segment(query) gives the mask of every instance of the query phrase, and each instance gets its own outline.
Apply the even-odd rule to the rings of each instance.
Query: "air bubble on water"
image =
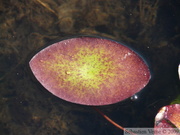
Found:
[[[135,101],[139,98],[138,97],[135,93],[133,96],[132,95],[130,99],[133,101]]]

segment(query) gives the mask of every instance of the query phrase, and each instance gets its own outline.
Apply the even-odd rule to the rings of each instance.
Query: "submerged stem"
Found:
[[[115,122],[107,116],[101,111],[97,108],[95,107],[92,108],[95,110],[101,115],[108,121],[115,126],[120,129],[127,132],[132,135],[137,135],[132,132],[127,130]]]

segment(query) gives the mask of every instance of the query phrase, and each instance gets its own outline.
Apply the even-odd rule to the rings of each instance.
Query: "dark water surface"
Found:
[[[0,83],[0,135],[119,135],[123,132],[109,123],[90,107],[75,104],[64,101],[54,96],[42,87],[36,80],[29,69],[28,63],[31,57],[41,48],[53,41],[59,39],[66,38],[73,35],[94,35],[106,37],[122,42],[126,45],[131,47],[145,59],[150,68],[152,77],[148,85],[141,92],[137,94],[138,98],[134,100],[130,98],[122,102],[111,105],[99,107],[105,114],[124,127],[153,127],[154,123],[154,118],[158,110],[163,106],[171,103],[180,93],[180,89],[177,71],[178,64],[180,63],[180,21],[179,10],[180,2],[177,0],[172,1],[164,0],[149,0],[145,1],[141,0],[131,0],[127,1],[121,0],[45,0],[19,0],[15,1],[7,0],[0,0]]]

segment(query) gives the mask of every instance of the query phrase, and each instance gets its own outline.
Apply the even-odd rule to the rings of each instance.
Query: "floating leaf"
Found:
[[[101,38],[89,37],[78,37],[60,41],[49,46],[42,50],[33,57],[30,62],[30,67],[33,73],[39,82],[49,91],[58,97],[65,100],[75,103],[87,105],[103,105],[112,104],[123,100],[133,95],[139,91],[146,86],[149,81],[150,77],[150,73],[148,68],[146,64],[141,57],[129,48],[117,42],[110,40]]]
[[[169,132],[170,130],[172,135],[179,135],[180,133],[180,104],[172,104],[174,105],[170,105],[162,107],[158,113],[155,118],[155,129],[156,129],[160,130],[158,131],[162,133],[162,134],[157,133],[157,135],[164,135],[165,133],[166,132],[162,132],[160,131],[164,131],[163,130],[167,132],[167,134],[169,129]],[[168,130],[166,130],[167,128],[168,128]]]
[[[170,103],[173,104],[180,104],[180,95],[179,95]]]

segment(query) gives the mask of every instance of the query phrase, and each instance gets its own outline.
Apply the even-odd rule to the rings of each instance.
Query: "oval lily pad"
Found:
[[[80,104],[89,105],[103,105],[112,104],[123,100],[131,96],[139,91],[146,86],[149,81],[150,77],[150,73],[148,67],[141,57],[129,48],[117,42],[110,40],[101,38],[89,37],[77,37],[75,38],[67,39],[53,44],[49,46],[42,50],[38,53],[30,60],[29,64],[32,71],[35,76],[40,83],[49,91],[56,96],[67,101]]]

